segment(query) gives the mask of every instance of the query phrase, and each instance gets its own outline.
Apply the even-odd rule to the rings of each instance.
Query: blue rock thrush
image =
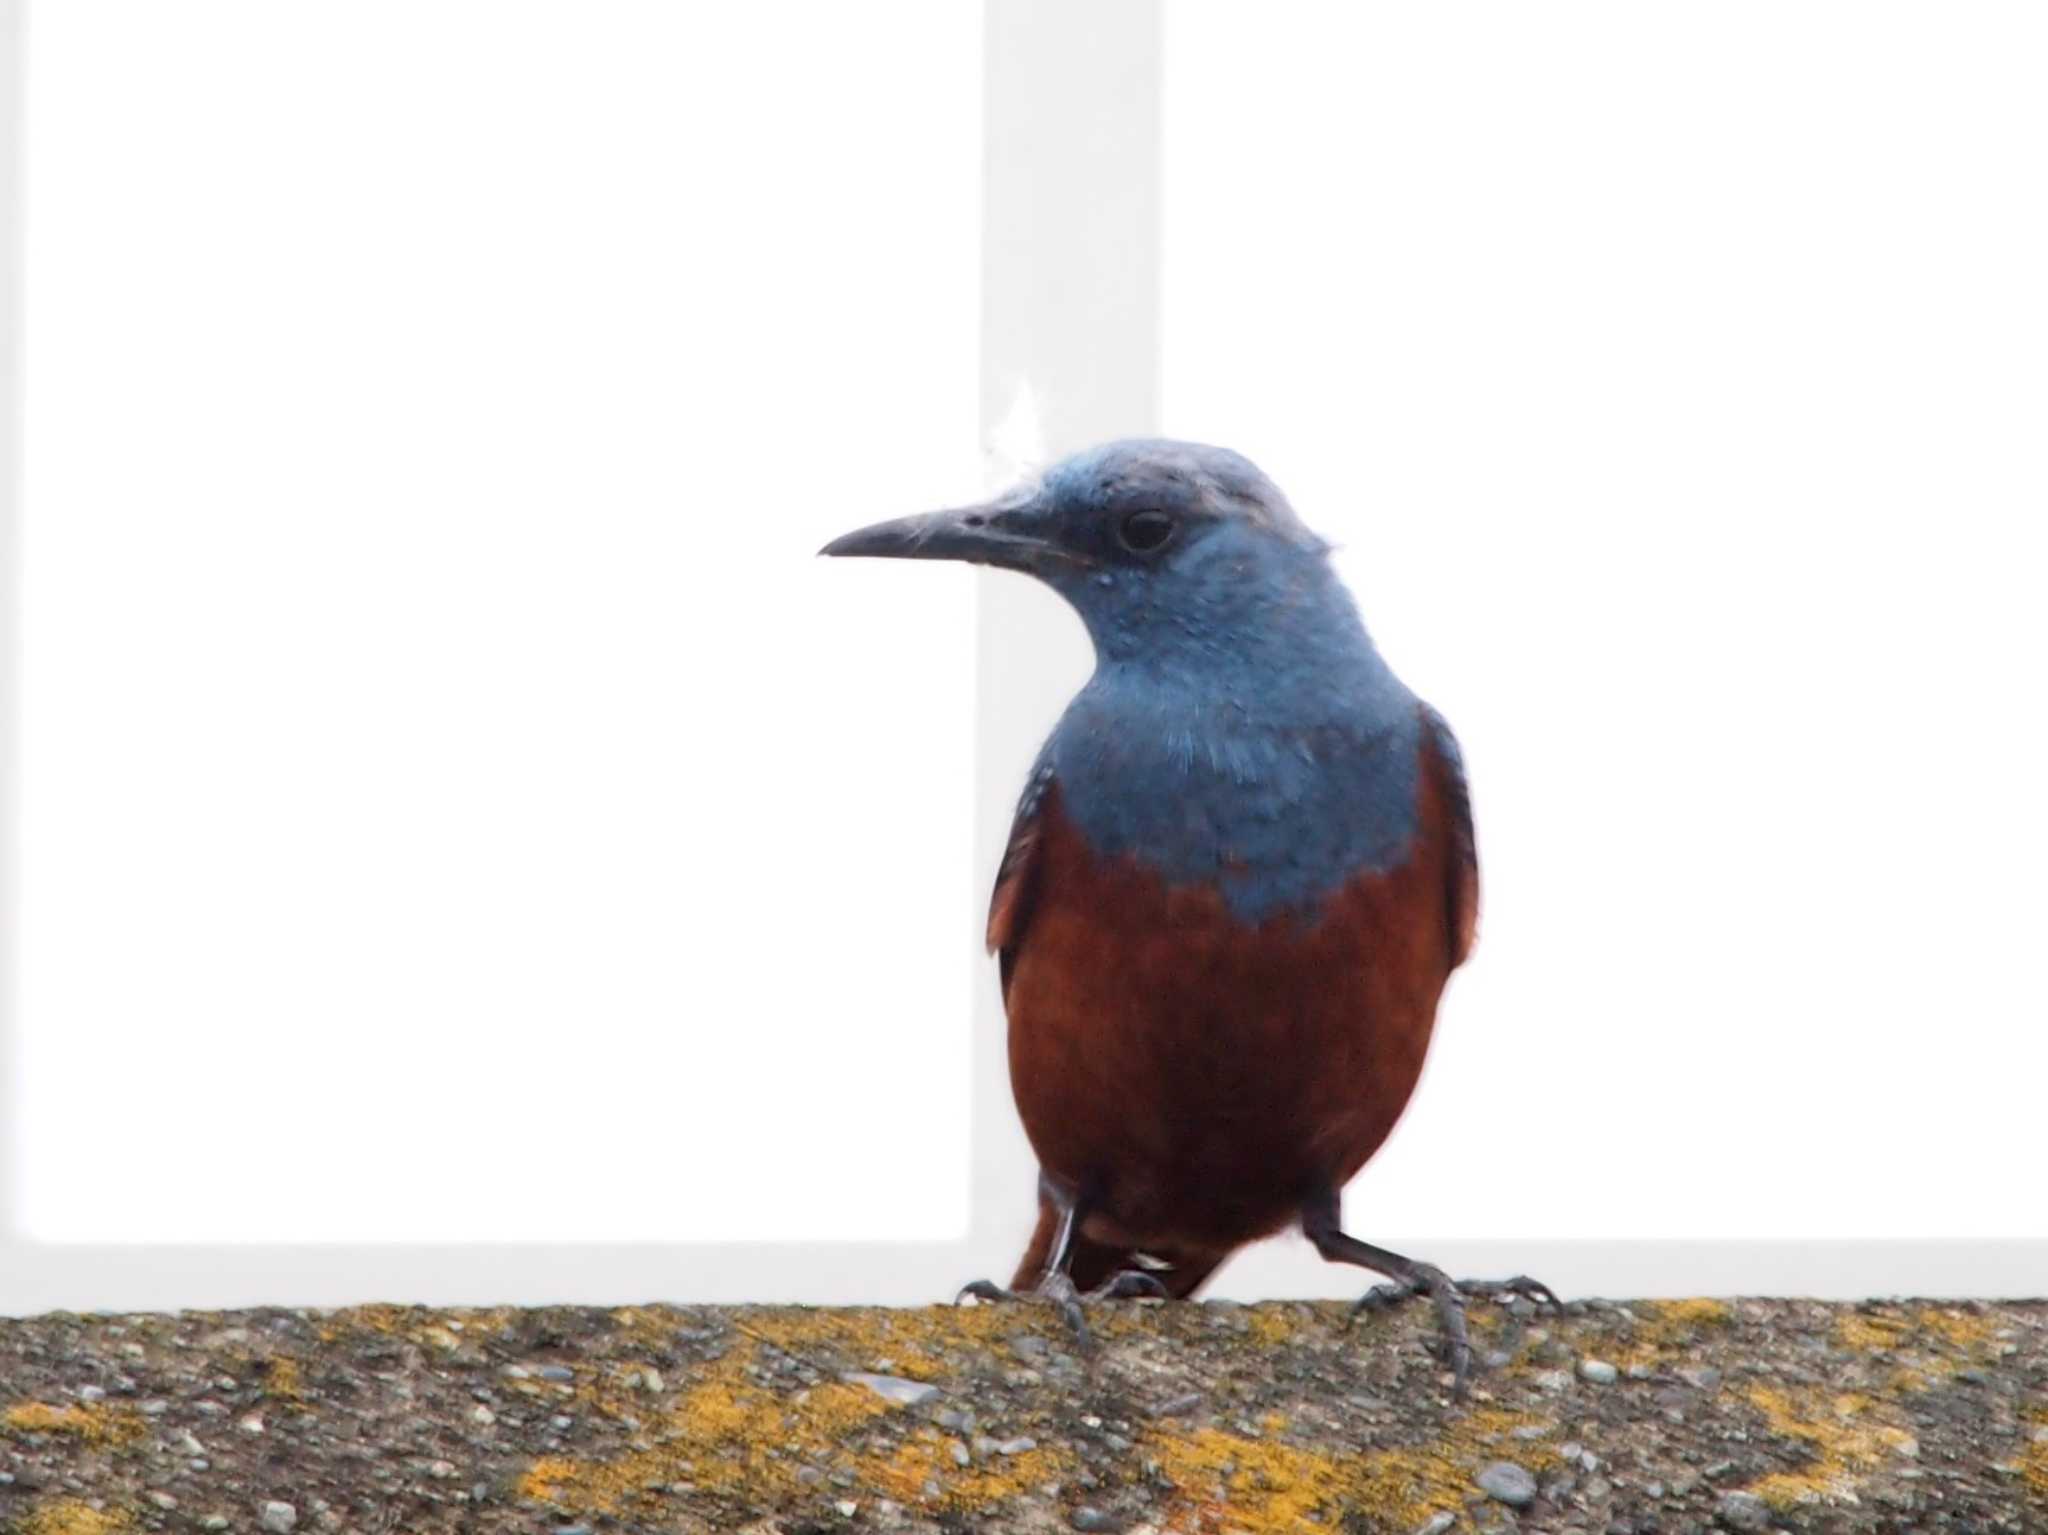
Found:
[[[993,893],[986,936],[1000,963],[1014,1098],[1040,1165],[1040,1221],[1011,1283],[1053,1299],[1085,1339],[1079,1296],[1190,1295],[1234,1249],[1297,1223],[1323,1256],[1388,1276],[1359,1306],[1432,1295],[1460,1395],[1470,1360],[1460,1292],[1556,1299],[1530,1278],[1455,1284],[1438,1268],[1362,1242],[1340,1229],[1340,1191],[1388,1137],[1418,1081],[1442,989],[1473,943],[1479,893],[1474,833],[1459,748],[1446,722],[1401,683],[1375,649],[1319,538],[1257,467],[1228,449],[1163,440],[1123,440],[1080,453],[995,502],[868,526],[826,545],[823,554],[960,560],[1024,572],[1050,585],[1080,613],[1098,663],[1043,747],[1024,791]]]

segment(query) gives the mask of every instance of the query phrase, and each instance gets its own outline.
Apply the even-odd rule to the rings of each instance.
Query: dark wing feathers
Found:
[[[1041,764],[1035,769],[1020,800],[1007,845],[995,879],[989,911],[986,939],[989,950],[997,954],[1003,992],[1007,996],[1016,951],[1029,922],[1036,897],[1040,818],[1054,792],[1054,778],[1049,764]]]
[[[1479,901],[1479,878],[1473,820],[1461,749],[1445,718],[1425,704],[1423,714],[1449,819],[1448,874],[1446,892],[1446,913],[1454,966],[1464,961],[1474,945]]]

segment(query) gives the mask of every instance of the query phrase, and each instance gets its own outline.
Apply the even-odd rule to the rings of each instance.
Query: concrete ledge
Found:
[[[1486,1359],[1468,1403],[1451,1405],[1426,1305],[1346,1327],[1341,1304],[1120,1304],[1093,1310],[1097,1347],[1085,1355],[1039,1304],[901,1310],[701,1307],[297,1310],[34,1317],[0,1325],[0,1526],[34,1535],[105,1535],[148,1530],[397,1531],[942,1531],[1294,1532],[2048,1529],[2048,1303],[1742,1301],[1579,1302],[1557,1319],[1473,1306],[1474,1342]]]

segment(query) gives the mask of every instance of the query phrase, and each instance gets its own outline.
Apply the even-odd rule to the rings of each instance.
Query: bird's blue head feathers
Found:
[[[1047,743],[1035,778],[1057,778],[1066,810],[1104,854],[1133,853],[1174,881],[1217,881],[1241,916],[1307,906],[1362,869],[1387,866],[1413,835],[1419,705],[1379,657],[1329,559],[1329,545],[1302,522],[1276,485],[1243,456],[1224,448],[1160,439],[1126,439],[1079,452],[992,502],[880,524],[836,539],[825,554],[954,559],[1024,571],[1052,586],[1079,612],[1095,644],[1099,667]]]
[[[1076,453],[990,503],[876,525],[833,542],[824,553],[956,559],[1025,571],[1054,588],[1079,611],[1104,661],[1161,658],[1214,644],[1239,649],[1275,622],[1303,631],[1319,620],[1349,635],[1357,623],[1327,562],[1328,545],[1302,522],[1277,486],[1246,458],[1226,448],[1162,439],[1124,439]]]

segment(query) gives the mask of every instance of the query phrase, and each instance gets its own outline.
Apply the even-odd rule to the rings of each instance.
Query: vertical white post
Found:
[[[24,113],[23,0],[0,0],[0,1255],[6,1254],[16,1212],[14,1172],[20,1165],[16,1115],[10,1110],[19,1092],[14,1012],[16,1007],[18,865],[20,628],[21,338],[21,175]]]
[[[987,0],[986,19],[982,408],[984,435],[998,460],[1031,457],[1045,462],[1103,438],[1156,433],[1159,420],[1161,121],[1161,6],[1153,0]],[[1057,599],[1015,576],[984,574],[978,591],[977,864],[991,879],[1006,841],[1014,802],[1037,745],[1091,665],[1085,634]],[[1008,1083],[1002,1010],[993,984],[983,989],[975,1025],[975,1145],[973,1249],[1001,1268],[1014,1262],[1035,1212],[1035,1167],[1015,1118]]]

